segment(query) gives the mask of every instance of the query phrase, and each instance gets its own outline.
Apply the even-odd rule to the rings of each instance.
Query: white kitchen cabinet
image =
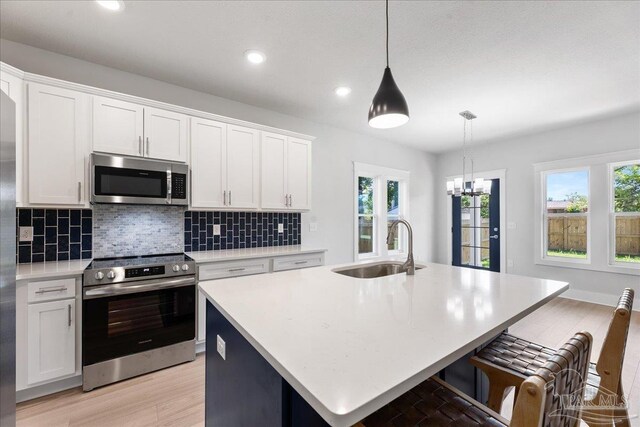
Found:
[[[222,208],[226,202],[226,139],[227,125],[223,123],[199,118],[191,118],[191,208]]]
[[[87,95],[80,92],[33,83],[28,84],[28,199],[31,204],[82,205],[85,201],[85,172],[86,142],[88,138],[88,126],[89,120]]]
[[[191,118],[191,208],[252,209],[258,208],[259,190],[259,132],[253,129],[229,125],[219,122],[203,119]]]
[[[16,144],[15,148],[16,152],[16,204],[19,208],[24,202],[23,155],[24,151],[23,146],[24,141],[23,137],[24,115],[24,83],[22,79],[5,71],[0,71],[0,89],[8,95],[15,104],[16,110]]]
[[[74,374],[76,370],[76,338],[75,299],[67,299],[57,301],[29,304],[27,321],[28,325],[28,364],[27,371],[28,383],[32,384]]]
[[[259,208],[259,132],[254,129],[232,125],[227,125],[227,131],[226,164],[227,174],[227,207],[234,208],[252,209]]]
[[[310,141],[294,138],[272,133],[263,132],[261,142],[261,207],[265,209],[280,210],[286,209],[299,211],[311,209],[311,145]]]
[[[93,96],[93,151],[131,156],[144,157],[166,160],[186,162],[187,158],[187,116],[173,112],[109,98]]]
[[[136,104],[103,97],[93,96],[93,151],[134,156],[143,156],[144,116],[144,108]]]
[[[144,107],[144,139],[145,151],[144,156],[150,158],[166,160],[186,162],[187,158],[187,116],[177,113],[149,107]]]

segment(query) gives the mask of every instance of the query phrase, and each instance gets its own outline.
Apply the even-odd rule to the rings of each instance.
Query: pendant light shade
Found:
[[[388,0],[385,1],[386,10],[386,66],[381,83],[372,101],[369,111],[368,118],[370,127],[384,129],[398,127],[408,122],[409,118],[408,106],[404,96],[398,87],[392,75],[389,65],[389,15]]]
[[[386,66],[380,86],[373,99],[368,115],[369,125],[374,128],[391,128],[403,125],[409,120],[409,115],[408,106],[404,96],[398,87],[392,75],[390,68]]]

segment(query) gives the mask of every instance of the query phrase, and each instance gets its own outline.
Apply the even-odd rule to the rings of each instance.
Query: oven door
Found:
[[[196,292],[195,277],[167,280],[151,280],[112,285],[88,287],[83,290],[82,350],[84,366],[148,350],[195,339],[196,303],[195,305]]]

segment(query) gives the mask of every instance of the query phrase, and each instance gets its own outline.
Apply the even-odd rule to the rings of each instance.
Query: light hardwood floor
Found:
[[[17,427],[48,426],[125,426],[129,427],[156,426],[173,426],[186,427],[204,424],[204,358],[201,354],[194,362],[181,365],[84,393],[78,388],[19,404],[17,412]],[[594,349],[591,358],[596,361],[613,309],[609,307],[561,298],[557,298],[510,328],[511,333],[557,349],[574,333],[583,329],[594,335]],[[638,414],[640,407],[640,313],[633,312],[623,371],[623,385],[631,406],[631,414]],[[510,415],[509,404],[511,398],[505,404],[504,415]],[[632,420],[632,426],[640,427],[640,422],[637,418]]]

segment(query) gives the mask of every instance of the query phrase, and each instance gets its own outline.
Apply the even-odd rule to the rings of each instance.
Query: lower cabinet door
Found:
[[[27,326],[28,332],[28,383],[32,384],[67,376],[75,373],[75,299],[67,299],[58,301],[28,304],[28,313]]]

